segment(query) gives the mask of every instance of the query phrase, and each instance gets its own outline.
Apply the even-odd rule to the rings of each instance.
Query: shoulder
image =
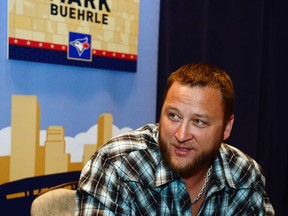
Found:
[[[261,184],[261,185],[265,183],[265,178],[263,174],[263,171],[260,165],[252,158],[240,150],[236,148],[226,144],[222,144],[220,151],[220,155],[226,179],[230,184],[236,187],[244,187],[246,188],[253,187],[257,184]]]
[[[157,133],[157,125],[146,125],[136,130],[122,134],[111,139],[98,150],[93,156],[90,161],[92,166],[102,173],[112,173],[116,174],[121,177],[125,181],[138,181],[140,178],[140,176],[146,176],[145,180],[150,183],[153,179],[151,179],[158,163],[159,157],[159,149],[158,145],[157,136],[154,134]],[[149,177],[149,181],[147,180]]]
[[[147,124],[135,130],[130,131],[114,137],[112,138],[105,144],[99,149],[94,154],[91,159],[91,161],[99,161],[101,157],[102,163],[113,163],[116,161],[122,161],[124,157],[126,157],[129,155],[144,151],[144,150],[149,151],[158,151],[158,142],[156,134],[158,133],[158,124]]]
[[[155,138],[154,134],[157,132],[158,128],[156,124],[148,124],[135,130],[130,131],[126,133],[116,136],[111,139],[105,144],[103,146],[100,150],[101,151],[106,152],[113,155],[129,153],[129,152],[144,149],[151,148],[155,148],[155,146],[158,146],[158,142]]]
[[[224,161],[229,164],[233,167],[235,166],[235,168],[241,166],[239,167],[243,167],[252,166],[258,168],[259,165],[258,164],[255,160],[242,151],[237,148],[227,144],[222,144],[220,148],[220,153],[222,158],[227,160]]]

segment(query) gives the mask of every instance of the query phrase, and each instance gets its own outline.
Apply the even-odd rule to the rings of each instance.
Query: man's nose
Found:
[[[187,141],[192,139],[193,138],[190,125],[189,124],[181,123],[181,124],[177,130],[175,134],[175,136],[179,143],[183,143]]]

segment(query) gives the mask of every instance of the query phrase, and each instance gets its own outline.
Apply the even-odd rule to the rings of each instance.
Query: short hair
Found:
[[[184,65],[175,71],[171,73],[168,79],[165,92],[164,93],[164,101],[170,88],[174,82],[178,82],[182,85],[186,85],[190,87],[196,87],[194,86],[203,87],[210,87],[214,88],[219,89],[222,96],[223,107],[224,117],[224,122],[226,123],[230,117],[234,112],[234,89],[232,81],[227,73],[223,70],[216,66],[210,64],[204,63],[193,63]]]

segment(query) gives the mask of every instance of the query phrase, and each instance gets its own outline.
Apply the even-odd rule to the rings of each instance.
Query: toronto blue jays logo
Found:
[[[70,46],[71,44],[77,51],[80,57],[84,51],[88,49],[89,49],[90,45],[88,42],[88,38],[86,37],[82,39],[77,39],[75,40],[70,42]]]
[[[69,34],[69,44],[68,55],[68,59],[79,60],[86,61],[90,61],[92,60],[91,47],[91,35],[79,33],[71,32]]]

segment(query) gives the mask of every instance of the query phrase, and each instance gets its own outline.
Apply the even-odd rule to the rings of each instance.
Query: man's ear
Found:
[[[226,124],[223,136],[223,140],[225,140],[229,138],[231,133],[234,121],[234,113],[233,116],[232,114]]]

